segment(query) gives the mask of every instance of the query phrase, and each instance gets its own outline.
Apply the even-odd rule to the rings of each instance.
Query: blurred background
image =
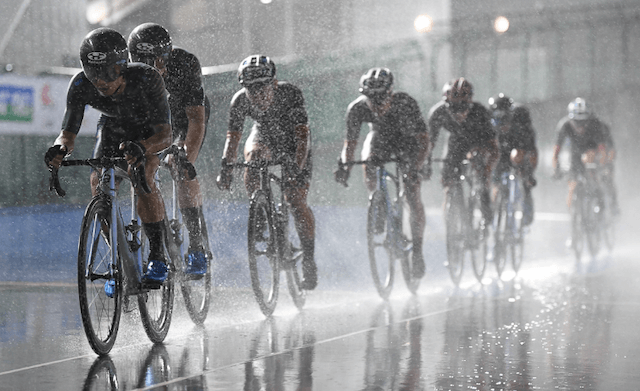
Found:
[[[205,143],[197,165],[206,196],[212,201],[233,197],[246,200],[243,190],[228,196],[214,187],[225,134],[230,98],[239,88],[235,71],[242,58],[259,52],[275,59],[279,78],[297,84],[304,92],[314,139],[315,168],[310,203],[318,205],[346,205],[367,202],[360,175],[353,175],[347,191],[331,180],[344,135],[344,117],[348,103],[357,97],[359,77],[371,66],[387,66],[396,74],[396,90],[407,92],[418,100],[424,116],[441,97],[442,84],[454,77],[465,76],[475,87],[475,100],[485,104],[490,96],[503,92],[531,109],[541,155],[538,175],[540,186],[535,194],[539,210],[564,210],[564,185],[549,186],[551,148],[555,141],[555,125],[566,113],[567,104],[578,95],[589,100],[597,115],[611,126],[619,154],[617,175],[624,207],[625,199],[635,200],[638,179],[632,170],[640,161],[637,156],[640,86],[640,3],[636,0],[447,0],[323,0],[64,0],[0,0],[0,207],[58,203],[85,204],[90,195],[85,172],[62,172],[70,196],[60,200],[48,191],[48,174],[42,162],[42,156],[60,130],[68,80],[79,68],[78,47],[85,34],[96,27],[109,26],[126,36],[139,23],[154,21],[170,30],[174,44],[196,54],[201,61],[207,92],[213,107]],[[89,110],[74,157],[90,157],[94,140],[96,114]],[[442,202],[438,175],[423,197],[434,206]]]

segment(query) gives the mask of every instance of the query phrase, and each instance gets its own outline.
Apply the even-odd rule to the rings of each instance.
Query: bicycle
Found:
[[[571,246],[576,257],[576,263],[580,267],[581,258],[585,245],[585,240],[592,259],[596,258],[601,248],[602,238],[602,227],[604,215],[604,200],[603,193],[598,180],[598,166],[594,163],[585,163],[585,168],[584,172],[579,172],[576,177],[577,184],[573,194],[571,210],[572,232]]]
[[[476,168],[480,165],[479,156],[474,154],[470,159],[464,159],[459,167],[454,168],[456,175],[446,194],[445,205],[446,240],[447,254],[447,267],[453,283],[457,286],[460,282],[466,260],[471,262],[477,280],[481,282],[486,268],[488,249],[488,238],[490,225],[485,222],[481,208],[482,204],[481,197],[482,191],[481,180],[477,177]],[[434,161],[446,162],[448,159],[434,159]]]
[[[78,250],[78,285],[79,301],[84,331],[91,347],[98,355],[108,354],[115,343],[124,303],[128,307],[128,297],[135,295],[138,299],[138,305],[144,329],[150,340],[155,343],[163,342],[168,332],[173,310],[175,263],[181,258],[176,244],[166,237],[168,276],[163,285],[155,286],[141,283],[141,279],[147,261],[143,254],[148,251],[149,244],[140,224],[136,210],[137,195],[133,188],[140,186],[143,191],[150,192],[144,177],[144,168],[135,169],[131,184],[131,219],[129,224],[125,224],[118,195],[119,182],[130,179],[126,171],[119,166],[126,161],[119,157],[102,157],[93,159],[63,160],[61,166],[89,166],[100,172],[97,194],[91,199],[84,213],[81,226]],[[60,184],[57,169],[51,169],[50,189],[62,197],[66,194]],[[112,280],[114,284],[114,293],[108,295],[105,288]]]
[[[289,292],[296,307],[302,309],[306,300],[306,291],[301,288],[302,263],[303,253],[293,219],[289,211],[289,205],[284,196],[283,187],[287,185],[285,177],[285,168],[288,164],[292,164],[287,158],[272,160],[257,160],[249,162],[230,163],[229,166],[246,168],[258,170],[260,186],[252,195],[250,199],[247,239],[248,243],[248,257],[252,289],[261,311],[267,317],[273,313],[277,304],[279,294],[281,270],[285,272]],[[282,175],[278,176],[270,171],[270,167],[280,165]],[[279,194],[275,194],[272,182],[280,189]]]
[[[610,253],[613,251],[615,245],[616,233],[615,235],[617,220],[617,216],[614,211],[614,200],[611,190],[607,191],[606,187],[603,187],[602,195],[603,197],[603,208],[601,212],[601,231],[604,243],[607,249]],[[600,179],[604,175],[611,175],[609,171],[611,168],[605,165],[599,169]]]
[[[495,211],[493,223],[493,228],[495,235],[495,245],[493,259],[495,263],[498,276],[500,278],[506,266],[508,258],[511,260],[511,264],[516,274],[519,270],[523,260],[525,230],[523,224],[524,213],[525,211],[524,204],[525,200],[524,189],[521,177],[517,173],[513,166],[511,169],[501,173],[499,185],[494,208]]]
[[[416,294],[421,278],[415,278],[411,261],[413,249],[410,222],[410,208],[404,190],[403,176],[398,159],[392,159],[374,162],[367,160],[353,161],[344,163],[339,159],[337,164],[341,167],[362,164],[376,165],[376,190],[370,195],[367,216],[367,237],[369,261],[374,284],[381,298],[388,299],[393,287],[395,276],[395,266],[396,260],[400,262],[403,277],[408,289],[412,294]],[[388,163],[395,163],[395,174],[388,171],[384,166]]]
[[[189,246],[189,235],[184,235],[186,228],[179,210],[176,179],[194,179],[197,175],[194,166],[187,160],[185,150],[173,144],[159,155],[161,166],[171,171],[172,167],[167,164],[166,156],[173,155],[176,169],[171,172],[172,191],[171,196],[171,218],[168,222],[169,232],[173,241],[179,248],[179,253],[184,261],[181,267],[176,267],[176,281],[180,282],[181,289],[187,311],[193,322],[198,325],[202,325],[207,317],[211,294],[211,263],[212,255],[209,243],[209,238],[203,214],[199,215],[203,248],[206,258],[206,271],[204,275],[200,274],[195,275],[186,273],[185,269]],[[160,185],[161,180],[158,172],[156,182]]]

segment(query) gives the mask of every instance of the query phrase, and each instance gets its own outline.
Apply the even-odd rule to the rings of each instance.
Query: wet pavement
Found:
[[[631,239],[621,241],[612,255],[603,254],[593,263],[578,270],[570,254],[562,249],[563,222],[538,222],[530,238],[529,256],[517,277],[508,269],[502,281],[497,278],[491,264],[482,285],[474,280],[468,267],[460,287],[455,289],[444,273],[432,272],[425,277],[418,295],[412,297],[399,279],[389,302],[379,300],[366,273],[351,284],[325,284],[309,295],[304,311],[297,311],[284,290],[273,318],[263,318],[249,290],[218,286],[205,327],[194,327],[184,310],[181,296],[176,296],[176,312],[166,343],[154,346],[148,341],[136,310],[123,315],[118,338],[110,355],[99,359],[87,344],[79,315],[75,285],[63,283],[0,283],[0,390],[160,389],[165,390],[587,390],[640,390],[640,267],[637,254],[640,246]],[[558,246],[542,245],[553,237]]]

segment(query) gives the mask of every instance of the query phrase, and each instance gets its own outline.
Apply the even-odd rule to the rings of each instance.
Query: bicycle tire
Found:
[[[84,330],[89,343],[93,350],[100,356],[109,353],[115,342],[118,331],[122,309],[123,286],[122,275],[119,271],[121,261],[118,257],[118,265],[112,266],[113,250],[110,237],[111,217],[111,206],[105,198],[96,195],[90,202],[85,211],[81,226],[78,255],[78,290],[81,315]],[[113,279],[115,283],[114,297],[110,298],[105,292],[105,284],[109,279]]]
[[[505,193],[508,189],[502,186],[498,192],[495,204],[497,206],[493,224],[494,226],[494,246],[493,257],[498,278],[500,278],[506,266],[507,260],[507,251],[509,238],[506,236],[509,235],[508,222],[508,213],[507,209],[508,205],[508,198]]]
[[[283,251],[282,257],[284,261],[288,288],[290,294],[296,307],[300,310],[304,307],[306,300],[306,291],[301,288],[303,271],[302,270],[302,260],[304,255],[293,217],[285,207],[280,213],[286,213],[288,217],[285,223],[288,225],[284,233],[286,236],[280,239],[285,241],[282,247]]]
[[[510,248],[511,262],[513,269],[516,274],[518,273],[523,262],[525,245],[524,241],[525,233],[525,229],[523,225],[525,208],[524,207],[525,198],[522,192],[523,186],[519,179],[516,179],[516,194],[512,210],[510,213],[509,227],[510,236],[509,240]]]
[[[411,229],[411,211],[407,199],[403,196],[399,202],[401,226],[401,236],[398,241],[399,249],[397,249],[401,264],[403,277],[408,290],[414,295],[417,293],[422,278],[418,278],[414,277],[414,271],[412,262],[413,248],[413,239]]]
[[[602,232],[603,240],[608,251],[611,252],[613,251],[615,244],[615,218],[612,213],[613,207],[612,200],[610,195],[605,194],[605,202],[604,211],[601,212],[602,214],[601,222],[602,226]]]
[[[584,235],[583,228],[584,230],[583,220],[582,201],[581,197],[574,196],[572,204],[572,228],[571,247],[574,253],[577,267],[580,267],[581,260],[584,244]],[[578,192],[579,188],[575,190]]]
[[[601,248],[600,227],[600,217],[599,212],[595,210],[599,209],[597,197],[589,196],[583,204],[584,208],[583,213],[586,218],[583,220],[585,236],[587,247],[593,260],[596,258]]]
[[[211,291],[212,277],[211,264],[212,254],[210,249],[208,232],[205,223],[204,216],[200,213],[200,222],[202,242],[206,258],[206,274],[193,278],[182,271],[180,284],[182,294],[188,314],[194,323],[198,325],[203,325],[208,313],[211,297]],[[178,223],[183,225],[180,229],[184,237],[188,238],[188,233],[184,224],[178,219]],[[182,248],[188,249],[188,239],[184,239]],[[184,268],[186,264],[181,262],[179,267]],[[179,258],[183,261],[183,256]]]
[[[447,266],[451,279],[455,286],[459,285],[463,273],[466,243],[465,234],[467,223],[465,215],[465,209],[462,196],[462,190],[460,186],[456,185],[449,188],[447,195],[445,207],[446,225]]]
[[[138,303],[143,327],[149,339],[154,343],[159,343],[164,341],[169,330],[172,318],[174,299],[174,295],[175,275],[173,271],[174,263],[170,255],[165,251],[165,257],[168,263],[169,275],[163,284],[157,289],[146,289],[138,295]],[[142,247],[143,260],[148,260],[149,244],[148,240],[143,231],[141,243]],[[169,227],[166,227],[168,233]]]
[[[371,196],[368,209],[367,220],[367,237],[369,260],[372,278],[377,291],[382,299],[387,300],[392,290],[395,277],[395,266],[394,253],[390,243],[389,232],[389,212],[387,204],[387,198],[381,190],[376,190]]]
[[[480,192],[477,188],[472,194],[470,198],[468,207],[471,231],[472,236],[469,241],[472,250],[471,259],[472,268],[477,281],[482,282],[486,268],[488,247],[488,237],[490,233],[490,226],[487,222],[483,224],[483,219],[481,204]]]
[[[280,262],[281,250],[277,247],[279,246],[272,206],[266,193],[262,190],[256,190],[251,198],[249,210],[248,231],[248,257],[252,290],[262,313],[266,316],[271,316],[277,304],[279,292]]]

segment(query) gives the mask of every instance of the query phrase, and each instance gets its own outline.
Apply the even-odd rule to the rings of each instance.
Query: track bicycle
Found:
[[[576,263],[579,268],[586,241],[586,246],[593,260],[597,256],[601,248],[603,232],[604,204],[604,200],[603,191],[599,183],[598,174],[598,165],[595,163],[585,163],[585,171],[577,173],[576,180],[577,184],[573,194],[571,209],[572,235],[571,246],[576,257]]]
[[[501,174],[498,186],[498,190],[494,204],[494,214],[493,225],[495,245],[493,254],[493,258],[499,278],[502,274],[509,259],[513,268],[517,274],[523,261],[525,229],[523,222],[525,209],[524,204],[525,200],[524,187],[521,176],[517,172],[515,168],[512,167]]]
[[[203,248],[206,258],[206,274],[193,275],[185,272],[186,264],[189,248],[189,235],[181,214],[179,210],[176,180],[193,179],[197,176],[194,166],[186,159],[186,151],[176,145],[172,145],[160,154],[161,166],[167,168],[171,173],[172,192],[171,197],[171,217],[168,223],[170,234],[174,243],[179,247],[178,251],[183,261],[176,264],[176,281],[179,282],[187,311],[195,324],[202,325],[207,317],[211,295],[212,274],[211,267],[212,254],[210,249],[209,238],[203,214],[199,215]],[[175,165],[173,171],[166,158],[173,154]],[[155,182],[160,186],[161,179],[159,171]]]
[[[133,187],[141,186],[142,191],[150,192],[144,177],[144,167],[134,169],[132,182],[129,224],[125,222],[122,211],[123,202],[118,195],[119,184],[123,179],[130,180],[128,173],[120,166],[126,162],[122,157],[102,157],[100,158],[62,161],[62,166],[89,166],[100,172],[97,194],[90,201],[84,213],[80,233],[78,249],[78,293],[84,331],[93,350],[100,355],[109,353],[116,339],[123,307],[128,307],[129,296],[137,296],[139,309],[144,329],[150,340],[155,343],[163,342],[168,332],[173,312],[175,265],[180,258],[178,248],[171,238],[166,238],[165,246],[168,251],[166,257],[169,275],[161,286],[144,284],[141,280],[148,260],[143,254],[148,253],[149,244],[140,223],[136,208],[138,197]],[[58,178],[58,170],[52,168],[50,186],[60,197],[65,195]],[[107,284],[114,284],[113,292],[107,293]]]
[[[395,263],[399,260],[402,270],[402,274],[408,289],[413,295],[417,292],[421,278],[414,277],[412,261],[413,246],[411,233],[410,210],[404,189],[404,177],[398,159],[367,161],[355,161],[343,163],[339,158],[338,163],[340,167],[362,164],[374,165],[376,169],[376,190],[370,195],[367,216],[367,237],[369,261],[374,284],[380,296],[384,299],[388,298],[392,290],[395,278]],[[395,163],[395,174],[386,169],[386,163]]]
[[[478,281],[482,280],[486,268],[488,249],[488,240],[490,225],[485,222],[482,212],[482,183],[476,172],[481,163],[479,155],[475,154],[469,159],[464,159],[459,166],[454,168],[455,172],[454,179],[446,194],[445,207],[446,240],[447,254],[447,266],[452,281],[456,286],[460,283],[465,261],[471,262],[474,273]],[[434,159],[434,161],[446,162],[448,159]]]
[[[258,170],[260,186],[252,195],[250,200],[247,239],[248,247],[248,257],[252,289],[257,302],[263,314],[269,317],[274,311],[278,301],[281,271],[285,272],[289,292],[296,307],[302,309],[306,300],[306,291],[301,288],[302,278],[302,266],[303,252],[292,216],[289,210],[290,206],[285,198],[283,187],[288,185],[285,175],[287,165],[293,164],[289,159],[284,158],[273,160],[257,160],[249,162],[229,163],[233,167],[239,167]],[[280,177],[269,170],[273,166],[281,166],[281,172]]]

